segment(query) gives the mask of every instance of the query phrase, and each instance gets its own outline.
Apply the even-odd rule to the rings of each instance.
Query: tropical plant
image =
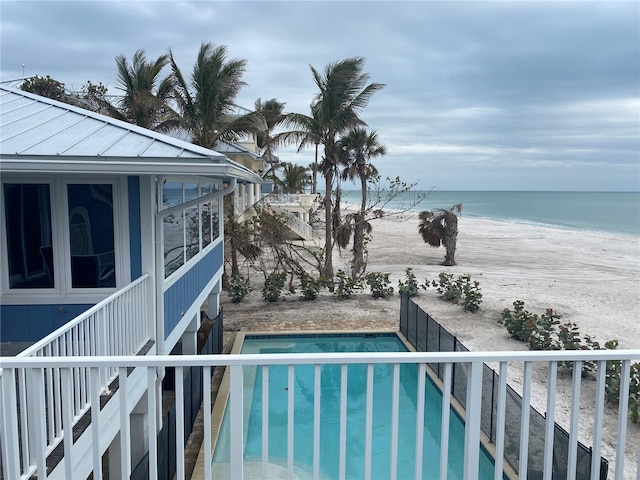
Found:
[[[341,155],[341,162],[344,166],[341,175],[341,180],[360,180],[361,202],[359,211],[352,215],[351,221],[338,226],[339,229],[350,229],[353,233],[353,244],[352,277],[363,273],[365,264],[364,256],[365,240],[365,235],[371,233],[372,227],[366,218],[367,204],[367,181],[378,176],[378,172],[375,166],[371,163],[371,159],[386,154],[386,146],[380,143],[376,132],[368,132],[365,128],[355,127],[346,133],[338,142]],[[341,248],[345,248],[347,244],[340,241],[346,239],[348,244],[348,235],[342,234],[336,234],[336,240]]]
[[[456,265],[455,257],[458,229],[458,214],[460,214],[462,209],[462,204],[457,204],[447,209],[438,209],[430,211],[423,211],[419,213],[419,232],[426,243],[433,247],[445,246],[446,250],[445,260],[442,265],[449,266]]]
[[[245,297],[249,294],[250,290],[249,285],[246,279],[242,276],[238,275],[239,276],[232,276],[229,282],[228,289],[227,289],[233,303],[239,303],[243,301]]]
[[[254,104],[255,113],[262,117],[262,121],[256,133],[256,143],[261,152],[262,156],[268,164],[273,164],[277,162],[277,157],[273,156],[273,152],[279,143],[278,136],[273,134],[274,130],[286,122],[286,114],[284,113],[285,103],[281,102],[274,98],[264,101],[264,103],[259,97]]]
[[[336,275],[337,280],[334,283],[334,294],[338,296],[339,299],[343,300],[347,300],[351,298],[357,291],[362,289],[362,282],[358,278],[348,277],[344,271],[340,269]]]
[[[284,193],[303,193],[310,180],[309,169],[303,166],[287,162],[282,164],[283,171],[282,172],[282,178],[278,178],[278,182],[282,188]]]
[[[373,272],[369,272],[365,277],[365,281],[370,288],[373,298],[386,298],[393,295],[394,289],[390,284],[389,273]]]
[[[323,283],[322,279],[314,279],[309,275],[305,273],[301,279],[301,288],[304,301],[305,300],[314,300],[317,298]]]
[[[271,303],[276,302],[279,300],[282,294],[287,276],[287,272],[273,272],[266,276],[262,292],[263,299]]]
[[[62,83],[52,78],[48,75],[45,77],[41,77],[35,76],[24,80],[20,86],[21,90],[51,99],[68,103],[67,96],[64,83]]]
[[[176,117],[169,105],[173,89],[172,78],[169,76],[160,81],[159,76],[162,70],[168,63],[168,55],[162,55],[154,61],[147,61],[144,50],[137,50],[134,55],[130,65],[124,55],[119,55],[115,58],[118,75],[118,84],[116,88],[122,90],[123,94],[118,103],[119,111],[126,121],[147,129],[166,131],[176,126]]]
[[[357,115],[367,105],[372,95],[385,86],[378,83],[368,83],[370,76],[363,72],[364,61],[363,57],[352,57],[341,61],[328,64],[322,72],[310,66],[314,81],[319,90],[311,104],[311,115],[293,114],[288,118],[290,123],[299,127],[297,131],[291,131],[290,135],[301,140],[300,148],[311,143],[324,146],[324,154],[319,168],[325,179],[325,253],[323,271],[323,277],[331,280],[334,276],[332,258],[334,235],[333,231],[334,211],[333,195],[334,189],[334,182],[339,172],[339,153],[338,140],[341,135],[353,127],[366,124]]]
[[[171,51],[169,53],[169,62],[171,66],[174,87],[173,95],[179,114],[179,124],[190,136],[193,143],[211,149],[218,139],[233,141],[246,134],[259,130],[264,120],[262,116],[254,113],[243,115],[236,115],[237,108],[234,102],[240,90],[245,84],[242,79],[246,66],[246,59],[228,59],[226,46],[216,46],[211,43],[202,43],[189,82],[185,78],[178,66]]]
[[[424,288],[425,290],[426,286],[420,286],[418,283],[417,278],[412,268],[408,267],[405,271],[406,282],[402,280],[398,280],[398,291],[405,294],[409,297],[413,297],[417,296],[419,292],[419,288]]]

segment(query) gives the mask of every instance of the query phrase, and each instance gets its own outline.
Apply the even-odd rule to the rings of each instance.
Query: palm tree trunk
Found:
[[[332,257],[333,239],[333,211],[332,196],[333,174],[332,170],[324,171],[325,181],[325,220],[326,224],[325,233],[325,261],[322,276],[327,280],[333,279],[334,272],[333,271]]]
[[[362,273],[364,269],[364,240],[365,218],[367,192],[366,187],[366,176],[362,175],[360,176],[361,184],[361,205],[354,226],[353,252],[352,269],[352,277],[356,277]]]
[[[443,243],[446,249],[445,261],[444,261],[443,265],[448,266],[452,266],[456,265],[455,260],[455,254],[457,241],[458,227],[458,218],[453,212],[445,216],[446,225],[443,237]]]
[[[312,194],[316,194],[317,192],[317,182],[318,160],[318,149],[319,145],[317,142],[315,145],[315,164],[312,173]]]

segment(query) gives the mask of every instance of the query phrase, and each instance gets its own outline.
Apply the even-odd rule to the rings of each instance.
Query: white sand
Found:
[[[369,246],[368,271],[391,273],[395,288],[407,267],[412,267],[419,280],[436,279],[442,270],[454,274],[470,274],[473,280],[479,280],[483,295],[481,310],[475,313],[464,313],[461,307],[442,301],[435,291],[423,292],[414,300],[471,350],[478,351],[501,350],[527,350],[526,344],[510,339],[505,328],[497,324],[501,311],[517,300],[525,301],[525,309],[538,314],[550,307],[563,316],[562,320],[576,322],[582,334],[589,334],[602,343],[615,337],[620,343],[619,349],[636,349],[640,360],[640,242],[638,238],[579,232],[461,217],[455,267],[443,267],[444,248],[435,249],[424,243],[418,233],[416,215],[406,215],[402,218],[388,218],[373,221],[373,239]],[[341,317],[347,327],[360,324],[364,328],[397,324],[399,304],[397,295],[387,300],[374,300],[366,293],[354,300],[341,302],[326,294],[312,304],[292,298],[271,306],[260,299],[259,286],[253,285],[256,289],[247,302],[239,305],[225,304],[225,321],[228,328],[264,329],[266,322],[276,329],[322,329],[324,324],[332,327]],[[584,379],[581,390],[580,441],[590,446],[592,432],[594,380]],[[610,461],[609,475],[613,478],[617,430],[616,408],[607,404],[602,454]],[[568,430],[570,401],[570,375],[562,368],[559,374],[556,421]],[[640,426],[629,421],[624,479],[636,479]],[[538,366],[534,371],[533,406],[543,413],[546,408],[546,367]],[[521,365],[509,369],[509,383],[517,391],[521,390]],[[334,267],[347,269],[349,259],[347,251],[343,260],[336,254]]]

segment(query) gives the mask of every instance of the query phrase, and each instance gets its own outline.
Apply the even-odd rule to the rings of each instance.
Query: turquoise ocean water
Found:
[[[421,193],[427,196],[412,209],[417,211],[451,207],[459,202],[463,205],[462,217],[481,218],[502,221],[539,225],[574,230],[599,232],[636,237],[640,236],[640,192],[533,192],[511,191],[444,191],[434,190],[429,192],[422,191],[408,192],[388,203],[386,209],[407,208]],[[360,191],[343,191],[343,201],[355,204],[360,204]]]

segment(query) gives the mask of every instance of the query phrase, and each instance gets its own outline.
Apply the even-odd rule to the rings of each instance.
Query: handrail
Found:
[[[44,345],[43,344],[49,343],[73,328],[90,316],[95,313],[114,300],[146,280],[151,276],[147,272],[144,275],[122,288],[112,294],[84,312],[40,340],[18,354],[17,357],[31,356]]]

